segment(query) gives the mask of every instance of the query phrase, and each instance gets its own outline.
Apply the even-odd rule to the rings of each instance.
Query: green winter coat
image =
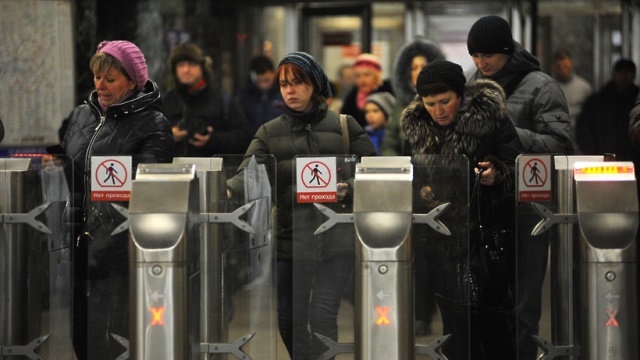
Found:
[[[306,117],[295,117],[285,113],[260,127],[250,145],[236,176],[227,182],[228,187],[235,193],[241,193],[243,188],[242,169],[247,166],[252,156],[256,155],[257,160],[264,155],[273,155],[277,162],[275,179],[276,187],[277,217],[276,223],[278,259],[290,259],[293,254],[292,242],[296,241],[305,242],[310,246],[304,247],[305,255],[317,259],[352,249],[353,241],[340,241],[328,231],[322,236],[317,236],[296,230],[296,235],[294,240],[292,206],[296,196],[293,180],[295,169],[295,157],[299,155],[313,155],[326,156],[344,154],[342,132],[338,114],[328,110],[326,102],[312,110],[312,114]],[[349,154],[354,154],[359,158],[366,156],[376,156],[376,150],[368,135],[350,115],[347,122],[350,144]],[[304,206],[296,204],[297,223],[304,217],[326,221],[322,217],[318,217],[311,204]],[[353,174],[338,174],[337,182],[348,182]],[[312,230],[316,225],[312,220],[307,230]],[[306,234],[304,239],[298,239],[302,233]],[[296,256],[300,255],[296,249]]]

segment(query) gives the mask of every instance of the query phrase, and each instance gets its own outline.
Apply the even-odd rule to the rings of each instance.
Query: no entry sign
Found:
[[[92,201],[129,201],[131,188],[132,174],[131,176],[132,161],[130,156],[112,157],[95,156],[91,158],[91,197]]]
[[[335,157],[327,157],[323,158],[296,158],[297,197],[298,202],[337,202],[336,169],[336,161]]]

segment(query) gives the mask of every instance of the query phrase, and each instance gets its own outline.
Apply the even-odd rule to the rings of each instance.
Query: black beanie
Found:
[[[468,53],[471,55],[478,53],[489,54],[499,53],[512,54],[514,50],[514,44],[510,26],[506,20],[498,16],[490,15],[481,18],[474,23],[469,32],[467,40]]]
[[[439,83],[444,84],[460,96],[463,94],[466,80],[461,66],[450,61],[438,59],[427,64],[420,72],[418,76],[416,86],[418,94],[422,97],[429,95],[424,93],[423,88],[426,86]]]
[[[279,62],[278,68],[285,64],[294,64],[300,67],[312,80],[314,87],[318,94],[324,98],[330,98],[332,94],[330,88],[329,81],[323,69],[316,59],[309,54],[302,52],[295,52],[287,55]]]

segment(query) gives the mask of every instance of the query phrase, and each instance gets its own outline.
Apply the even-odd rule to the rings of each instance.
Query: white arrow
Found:
[[[613,291],[609,291],[604,297],[607,301],[612,301],[614,299],[619,299],[620,297],[619,295],[615,295],[611,292]]]
[[[390,293],[386,293],[382,290],[381,290],[375,295],[382,301],[384,301],[385,297],[390,297],[391,295]]]
[[[157,289],[154,293],[152,293],[150,297],[157,303],[159,298],[164,298],[164,294],[159,294]]]

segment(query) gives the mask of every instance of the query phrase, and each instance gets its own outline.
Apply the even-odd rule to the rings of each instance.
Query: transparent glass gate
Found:
[[[72,161],[61,155],[54,161],[44,162],[41,156],[35,155],[31,157],[0,158],[0,206],[2,225],[0,232],[0,336],[0,358],[16,356],[43,359],[72,359],[71,321],[72,303],[71,293],[72,287],[72,245],[70,207],[72,183],[67,181],[66,174],[72,171]]]

